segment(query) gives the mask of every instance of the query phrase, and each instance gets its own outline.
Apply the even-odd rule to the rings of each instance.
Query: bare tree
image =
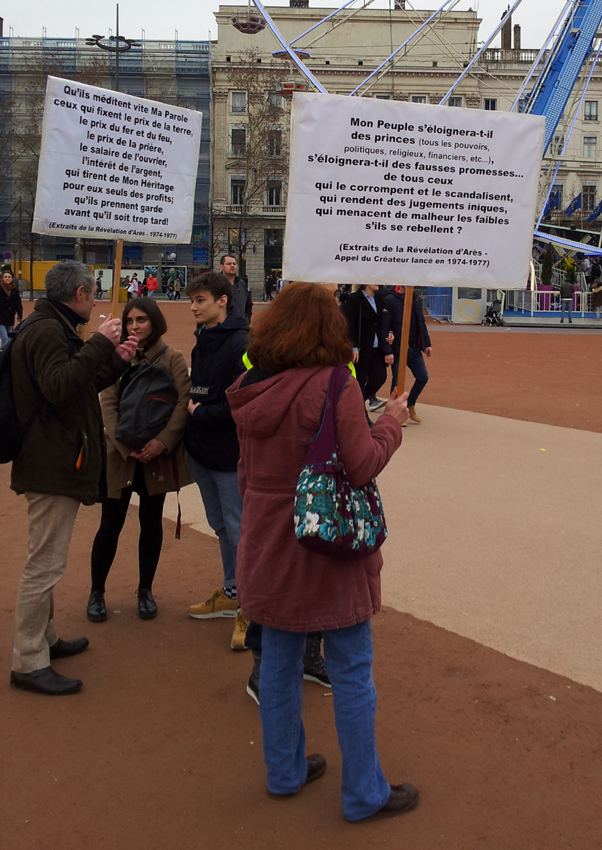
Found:
[[[104,57],[91,56],[86,64],[75,71],[71,68],[67,69],[64,55],[58,51],[31,51],[27,56],[27,66],[19,76],[19,88],[12,96],[13,106],[7,126],[7,144],[11,153],[10,165],[13,187],[13,199],[21,198],[21,207],[18,211],[19,219],[19,239],[33,261],[39,238],[31,232],[35,202],[45,94],[48,75],[99,86],[108,76],[108,66]],[[12,219],[16,222],[17,208],[12,212]]]
[[[239,259],[241,275],[245,273],[246,247],[263,233],[264,222],[257,221],[267,206],[283,207],[288,167],[288,138],[285,123],[286,114],[279,92],[284,74],[282,70],[268,67],[259,62],[260,52],[252,49],[240,54],[227,73],[227,86],[237,99],[240,113],[240,129],[233,129],[231,137],[227,141],[229,148],[226,167],[231,176],[226,209],[213,203],[210,226],[212,255],[233,250]]]

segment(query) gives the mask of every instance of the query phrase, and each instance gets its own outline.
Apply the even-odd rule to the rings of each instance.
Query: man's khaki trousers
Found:
[[[71,536],[80,502],[69,497],[27,492],[29,523],[29,539],[27,560],[20,582],[16,606],[16,632],[12,668],[14,672],[29,673],[50,665],[49,648],[58,638],[52,622],[53,612],[53,589],[63,576],[66,566]]]

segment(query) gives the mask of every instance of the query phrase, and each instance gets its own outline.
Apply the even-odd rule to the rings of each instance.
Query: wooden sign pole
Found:
[[[404,310],[401,334],[399,360],[398,383],[397,382],[398,398],[404,392],[407,361],[407,355],[408,351],[414,290],[414,286],[405,286]]]
[[[123,248],[123,240],[117,240],[116,242],[114,266],[113,271],[112,301],[111,316],[113,318],[119,318],[119,304],[120,282]]]

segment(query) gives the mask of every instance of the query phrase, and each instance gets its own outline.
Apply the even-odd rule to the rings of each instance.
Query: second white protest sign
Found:
[[[409,285],[458,286],[472,281],[492,288],[523,288],[530,258],[545,121],[542,117],[308,93],[294,95],[291,129],[291,151],[283,277],[290,280],[339,283],[368,282],[387,284],[403,281]]]

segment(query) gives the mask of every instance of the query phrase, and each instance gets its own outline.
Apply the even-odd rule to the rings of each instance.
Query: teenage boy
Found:
[[[238,488],[237,466],[239,458],[239,446],[235,426],[226,397],[226,390],[244,370],[242,359],[247,344],[248,322],[232,305],[233,287],[223,274],[208,272],[192,278],[185,291],[191,302],[191,311],[197,323],[196,342],[191,358],[191,398],[188,408],[190,415],[185,432],[185,442],[192,474],[200,490],[208,522],[218,537],[224,574],[223,585],[208,600],[189,609],[189,615],[194,618],[237,617],[231,643],[233,649],[246,649],[244,641],[248,621],[238,609],[236,589],[236,555],[240,534],[242,499]]]

